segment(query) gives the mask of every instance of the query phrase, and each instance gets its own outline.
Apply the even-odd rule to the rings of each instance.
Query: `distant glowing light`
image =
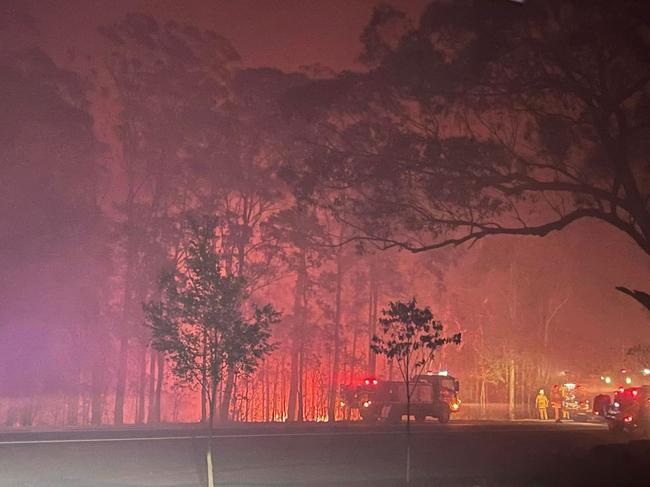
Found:
[[[632,381],[631,377],[626,377],[625,379],[625,383],[629,385],[630,383],[631,385]]]
[[[619,406],[620,408],[620,404],[619,402],[615,402],[613,403],[614,407],[618,408]]]
[[[344,401],[340,401],[339,404],[342,408],[343,407],[345,406],[345,402]]]
[[[448,376],[448,371],[446,370],[442,370],[438,372],[438,375],[441,376]]]
[[[459,408],[459,404],[457,403],[453,403],[451,406],[452,409],[454,410],[458,410]]]
[[[378,383],[377,379],[373,379],[372,382],[373,385],[377,385]]]
[[[624,418],[624,422],[628,423],[632,422],[633,418],[631,416],[627,416],[625,417]]]
[[[650,375],[650,368],[644,368],[642,371],[643,375],[648,376],[646,375]]]
[[[364,407],[367,408],[373,403],[370,401],[365,401],[363,404]]]
[[[607,376],[605,378],[604,376],[604,381],[606,384],[610,384],[612,381],[611,377]]]

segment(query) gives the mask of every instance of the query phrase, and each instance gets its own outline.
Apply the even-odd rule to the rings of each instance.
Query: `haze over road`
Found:
[[[169,427],[161,429],[110,429],[86,431],[4,433],[0,435],[0,487],[34,486],[91,486],[106,487],[129,486],[199,486],[205,484],[204,456],[206,439],[203,431],[196,428]],[[240,486],[383,486],[401,485],[403,477],[405,440],[403,427],[313,424],[309,425],[249,425],[218,429],[215,440],[217,485]],[[590,462],[589,451],[595,446],[610,443],[623,443],[624,439],[611,436],[602,425],[526,422],[504,423],[494,422],[472,423],[458,421],[448,425],[430,424],[413,426],[413,485],[458,486],[521,485],[575,485],[586,478],[581,473]],[[568,465],[572,473],[569,477],[561,474]],[[599,460],[600,467],[614,472]]]

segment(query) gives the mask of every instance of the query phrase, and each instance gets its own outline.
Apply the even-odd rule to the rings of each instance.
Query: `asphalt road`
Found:
[[[601,424],[544,423],[532,422],[453,422],[447,425],[429,424],[413,426],[411,440],[411,485],[443,487],[553,485],[650,485],[650,443],[613,436]],[[205,453],[207,442],[205,431],[195,427],[166,427],[157,429],[145,428],[16,432],[0,432],[0,487],[24,487],[92,487],[183,487],[206,485]],[[311,424],[307,425],[244,425],[218,429],[213,440],[216,483],[221,486],[404,486],[406,440],[403,426],[372,427],[360,424],[344,425]]]

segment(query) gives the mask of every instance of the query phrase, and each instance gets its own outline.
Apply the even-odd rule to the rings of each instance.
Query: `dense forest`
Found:
[[[245,310],[272,304],[269,345],[253,368],[229,367],[215,392],[214,409],[219,421],[321,421],[356,418],[338,401],[341,387],[369,377],[392,378],[391,366],[369,349],[383,310],[391,300],[418,298],[451,333],[463,333],[462,345],[438,352],[432,370],[450,370],[460,381],[466,416],[529,415],[537,388],[563,380],[588,381],[607,368],[639,359],[627,351],[647,338],[648,313],[641,295],[649,290],[650,168],[647,157],[650,126],[650,13],[642,1],[624,11],[603,0],[587,13],[577,3],[531,2],[530,8],[471,1],[433,3],[415,21],[389,6],[378,6],[360,36],[363,46],[356,69],[338,72],[313,66],[291,72],[247,65],[229,40],[212,31],[131,12],[117,22],[96,26],[102,49],[82,59],[56,60],[39,39],[35,13],[16,5],[0,12],[0,363],[0,421],[7,426],[105,424],[206,421],[207,396],[198,387],[178,382],[166,354],[153,346],[145,305],[163,299],[163,275],[178,268],[186,245],[186,221],[210,217],[213,241],[225,276],[242,280]],[[603,33],[595,50],[584,44],[596,28]]]

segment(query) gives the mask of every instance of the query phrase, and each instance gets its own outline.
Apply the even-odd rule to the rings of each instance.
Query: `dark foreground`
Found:
[[[412,486],[458,487],[481,486],[650,486],[650,443],[612,436],[602,425],[561,424],[529,422],[513,423],[457,423],[446,425],[430,424],[414,427],[412,438]],[[148,487],[206,486],[204,432],[196,428],[165,428],[52,432],[0,433],[0,486]],[[402,428],[356,425],[244,426],[218,430],[214,439],[216,483],[221,486],[404,486],[405,452],[406,442]]]

